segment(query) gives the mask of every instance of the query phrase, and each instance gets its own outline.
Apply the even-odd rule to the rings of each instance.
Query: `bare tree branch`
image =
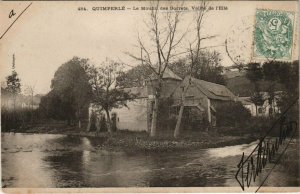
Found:
[[[144,58],[138,57],[132,54],[127,52],[128,53],[124,53],[136,60],[140,61],[144,63],[149,67],[150,67],[153,72],[158,76],[160,75],[158,73],[153,66],[149,63],[149,61],[142,59]]]

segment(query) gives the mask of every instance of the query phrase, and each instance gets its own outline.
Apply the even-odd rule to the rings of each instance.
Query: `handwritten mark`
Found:
[[[18,16],[11,24],[7,29],[1,36],[0,38],[1,40],[4,36],[14,24],[20,17],[32,4],[31,2]],[[9,16],[10,18],[14,15],[11,16],[11,13],[13,13],[13,10],[12,10]]]
[[[298,99],[296,99],[282,114],[274,123],[272,127],[268,130],[264,137],[261,138],[258,144],[251,153],[245,160],[244,152],[241,159],[238,165],[238,170],[236,173],[235,177],[243,191],[245,188],[245,182],[248,188],[249,187],[253,178],[253,182],[255,182],[257,177],[262,171],[264,169],[268,162],[274,164],[272,168],[269,171],[267,175],[261,183],[255,192],[257,192],[263,185],[275,167],[277,165],[293,139],[294,138],[298,128],[298,125],[296,121],[288,121],[287,116],[287,112],[297,103]],[[279,124],[279,132],[278,137],[267,137],[271,132],[275,130],[277,124]],[[290,139],[288,142],[284,143],[288,136]],[[284,147],[281,153],[279,151],[280,147]],[[241,179],[239,179],[239,175],[241,175]],[[277,158],[277,161],[275,157],[279,155]]]
[[[10,10],[12,11],[9,13],[9,18],[13,17],[13,16],[17,14],[13,12],[15,11],[14,10]]]

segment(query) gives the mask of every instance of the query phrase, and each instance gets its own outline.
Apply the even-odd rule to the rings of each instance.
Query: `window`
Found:
[[[269,108],[269,115],[272,115],[273,113],[273,108]]]

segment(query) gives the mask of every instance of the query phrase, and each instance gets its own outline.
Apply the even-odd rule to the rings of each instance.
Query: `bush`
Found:
[[[279,137],[280,133],[281,124],[280,115],[276,116],[278,117],[255,117],[251,118],[249,124],[248,122],[247,126],[243,127],[243,132],[246,133],[251,134],[255,134],[259,136],[257,137],[262,137],[266,135],[266,133],[268,137]],[[293,121],[288,118],[284,123],[286,123],[289,121]],[[295,136],[295,137],[299,137],[297,136],[299,135],[296,131]],[[299,129],[293,129],[297,131]]]
[[[251,118],[249,123],[245,126],[244,130],[249,133],[255,133],[260,135],[258,136],[264,136],[271,127],[272,125],[275,121],[275,119],[272,119],[268,117],[255,117]]]
[[[242,124],[248,123],[251,117],[251,115],[250,111],[241,104],[241,102],[231,102],[229,103],[223,104],[219,104],[216,108],[216,114],[217,122],[217,126],[239,126]]]
[[[1,114],[1,128],[3,132],[15,130],[19,129],[20,127],[24,127],[25,125],[29,123],[33,123],[37,121],[38,118],[39,120],[40,115],[38,111],[38,110],[25,109],[13,110],[3,109],[2,107]]]

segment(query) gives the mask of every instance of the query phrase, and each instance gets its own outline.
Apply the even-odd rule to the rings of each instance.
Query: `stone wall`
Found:
[[[127,102],[127,107],[117,108],[119,109],[114,109],[110,112],[113,114],[114,112],[116,115],[116,121],[117,129],[120,130],[141,131],[147,131],[147,98],[138,98],[140,99],[136,99],[133,101]]]

